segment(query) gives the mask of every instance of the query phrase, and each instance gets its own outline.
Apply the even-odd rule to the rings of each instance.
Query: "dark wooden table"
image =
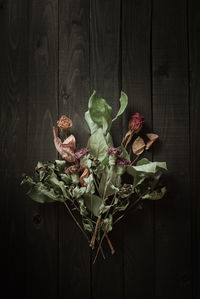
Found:
[[[30,0],[0,0],[0,100],[1,110],[0,125],[1,129],[0,206],[1,252],[0,259],[1,287],[0,291],[2,298],[32,298],[65,299],[85,298],[96,299],[101,298],[130,299],[200,299],[200,177],[199,173],[200,161],[200,110],[200,1],[195,0]],[[61,204],[40,205],[29,200],[20,186],[22,172],[32,174],[38,160],[42,161],[53,160],[58,157],[53,144],[52,127],[63,113],[73,119],[73,131],[78,141],[78,147],[85,146],[88,136],[87,126],[83,118],[89,97],[94,88],[118,111],[120,90],[124,90],[129,96],[129,105],[125,115],[113,128],[114,141],[117,146],[126,130],[130,116],[137,111],[144,115],[146,120],[145,130],[159,134],[160,140],[147,157],[156,161],[167,161],[169,171],[167,177],[168,193],[164,200],[156,202],[147,202],[144,209],[135,213],[130,213],[121,225],[117,225],[111,235],[112,241],[116,249],[116,254],[111,258],[109,248],[105,249],[108,259],[104,262],[100,257],[95,265],[91,263],[92,255],[86,242]]]

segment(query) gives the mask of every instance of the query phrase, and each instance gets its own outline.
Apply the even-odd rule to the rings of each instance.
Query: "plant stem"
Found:
[[[109,246],[111,250],[111,253],[114,254],[115,252],[114,248],[110,240],[110,238],[109,238],[107,233],[106,232],[105,236],[107,240]]]
[[[82,228],[72,213],[69,207],[65,201],[63,201],[64,204],[72,218],[76,224],[82,232],[85,237],[86,238],[88,242],[90,242],[89,239],[87,235]]]
[[[90,242],[90,248],[91,246],[93,250],[94,248],[94,247],[97,231],[98,227],[101,220],[101,215],[100,215],[97,220],[94,232],[92,238]]]
[[[102,242],[105,236],[106,232],[104,232],[104,233],[99,244],[96,254],[94,259],[93,264],[95,264],[99,251],[101,247]]]

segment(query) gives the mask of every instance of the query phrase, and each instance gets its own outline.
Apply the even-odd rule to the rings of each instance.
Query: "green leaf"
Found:
[[[106,151],[108,147],[106,142],[105,137],[101,128],[99,128],[95,133],[91,135],[88,141],[88,147],[90,150],[92,155],[101,161],[106,157]]]
[[[61,173],[60,176],[62,181],[63,181],[68,185],[70,185],[72,181],[70,175],[69,174]]]
[[[73,190],[72,194],[73,198],[79,199],[78,198],[82,197],[82,196],[85,192],[86,191],[86,187],[80,187],[80,188],[76,186]]]
[[[92,221],[88,218],[83,218],[82,220],[83,226],[86,231],[93,232],[93,225]]]
[[[27,176],[21,181],[21,185],[26,184],[30,185],[31,186],[32,186],[36,184],[32,178],[28,176]]]
[[[103,200],[101,198],[96,195],[84,195],[84,201],[87,208],[90,212],[92,212],[93,215],[97,217],[99,216],[99,212],[101,211],[99,211],[101,204],[102,206]]]
[[[56,188],[61,190],[63,195],[64,195],[64,197],[68,199],[69,197],[69,195],[67,191],[63,181],[58,180],[57,175],[56,177],[55,173],[53,173],[48,177],[49,178],[45,181],[49,183],[54,187],[56,187]]]
[[[154,190],[153,192],[145,194],[142,198],[143,199],[158,200],[162,198],[166,193],[167,192],[166,187],[163,187],[157,190]]]
[[[95,123],[100,127],[104,128],[103,132],[107,132],[109,129],[111,125],[112,119],[112,107],[108,105],[106,101],[98,95],[96,91],[94,91],[89,100],[88,106],[89,110],[90,116],[94,123]]]
[[[113,147],[113,142],[111,134],[108,132],[105,137],[106,141],[108,147]]]
[[[126,94],[126,92],[125,94],[122,90],[121,92],[120,103],[120,108],[116,116],[112,121],[114,121],[118,119],[118,117],[122,115],[126,108],[128,103],[128,98]]]
[[[60,171],[62,171],[66,165],[66,161],[64,160],[55,160],[55,170]]]
[[[148,159],[142,159],[143,161],[140,160],[140,164],[136,166],[128,166],[127,168],[127,172],[134,177],[134,187],[142,183],[146,178],[150,178],[153,180],[158,181],[161,175],[164,170],[167,170],[166,162],[151,162],[147,160]]]
[[[89,168],[90,169],[92,165],[92,160],[88,157],[90,157],[90,155],[86,155],[80,159],[81,163],[85,165],[85,167]]]
[[[129,200],[127,201],[128,200],[124,200],[120,202],[120,206],[119,204],[116,208],[118,211],[123,211],[127,209],[125,208],[127,208],[129,204]]]
[[[36,168],[39,168],[37,169],[44,167],[44,164],[42,162],[38,161]]]
[[[115,193],[115,189],[112,186],[117,187],[119,186],[121,182],[121,178],[118,174],[116,170],[117,170],[117,166],[112,166],[114,167],[110,168],[107,167],[103,173],[102,176],[99,186],[99,193],[101,197],[105,196],[106,197],[111,195]]]
[[[85,111],[85,119],[88,125],[90,130],[90,134],[92,135],[99,127],[91,118],[90,113],[88,110],[86,113]]]
[[[80,214],[83,216],[87,216],[88,214],[87,209],[84,202],[83,198],[80,198],[78,201],[80,209]]]
[[[53,188],[48,189],[43,183],[39,182],[33,186],[27,193],[28,196],[33,200],[40,203],[48,202],[52,202],[58,200],[59,200],[59,198],[57,194],[55,192]]]
[[[151,163],[151,161],[150,161],[146,158],[142,158],[144,159],[140,159],[137,163],[136,165],[138,166]]]

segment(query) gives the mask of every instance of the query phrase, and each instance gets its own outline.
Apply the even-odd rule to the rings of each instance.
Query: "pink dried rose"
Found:
[[[137,133],[142,129],[144,121],[144,116],[137,112],[137,113],[134,114],[131,119],[129,123],[129,129],[133,132],[134,130],[134,133]]]
[[[57,122],[58,127],[62,130],[66,130],[72,127],[72,120],[67,117],[68,116],[62,115],[58,121]]]
[[[64,142],[62,142],[60,138],[58,136],[58,128],[54,127],[53,126],[54,142],[56,149],[59,153],[63,159],[69,162],[75,162],[76,160],[75,156],[74,155],[74,151],[76,147],[76,141],[74,136],[72,135],[71,135],[64,140]]]
[[[146,145],[145,149],[148,150],[152,145],[159,137],[157,134],[151,133],[147,133],[146,136],[147,136],[149,140],[146,144]]]

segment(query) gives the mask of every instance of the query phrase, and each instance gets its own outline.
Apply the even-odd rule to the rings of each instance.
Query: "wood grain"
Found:
[[[25,207],[25,197],[20,185],[21,175],[24,170],[24,156],[22,153],[26,154],[27,140],[26,130],[27,114],[26,101],[28,92],[27,87],[28,62],[26,53],[28,36],[27,27],[28,21],[26,12],[27,8],[27,2],[22,0],[12,1],[1,1],[0,10],[0,34],[1,38],[0,55],[0,118],[1,138],[0,157],[1,155],[0,172],[1,187],[0,190],[0,208],[1,212],[0,223],[1,240],[0,253],[1,281],[1,293],[6,298],[12,298],[13,294],[25,299],[25,290],[24,286],[25,280],[25,261],[24,257],[26,253],[25,240],[25,227],[24,223]]]
[[[190,86],[189,84],[190,96],[190,133],[191,155],[190,159],[191,167],[191,180],[190,197],[192,201],[192,238],[193,236],[192,245],[193,276],[193,295],[195,299],[200,298],[200,236],[200,206],[199,202],[200,188],[200,180],[199,173],[200,157],[199,159],[200,145],[199,132],[200,124],[199,111],[200,105],[199,101],[200,91],[199,85],[200,81],[200,58],[199,54],[200,48],[200,37],[199,33],[200,25],[200,5],[199,1],[190,1],[188,9],[188,30],[189,52],[189,65],[190,67],[189,72]]]
[[[88,130],[87,125],[84,119],[84,112],[87,111],[87,104],[90,93],[89,88],[89,15],[90,11],[89,5],[89,1],[69,0],[70,1],[61,0],[59,6],[59,116],[64,114],[72,119],[73,125],[70,133],[74,134],[77,141],[77,149],[87,146]],[[60,230],[59,239],[60,261],[59,265],[60,271],[60,286],[59,288],[60,298],[90,298],[90,251],[89,244],[71,218],[64,206],[60,206],[59,213],[59,226]],[[75,216],[81,224],[80,216],[75,212]]]
[[[58,54],[57,50],[58,44],[58,0],[45,1],[31,0],[29,3],[29,54],[29,99],[27,103],[28,111],[27,138],[27,158],[26,163],[27,171],[31,174],[38,161],[56,160],[57,156],[56,150],[54,149],[52,129],[56,122],[58,114],[57,90],[58,70]],[[56,298],[58,286],[58,231],[57,208],[56,204],[49,204],[40,205],[27,198],[26,219],[26,236],[27,240],[26,251],[26,276],[27,298]]]
[[[116,115],[119,105],[119,99],[121,88],[121,82],[119,74],[120,68],[120,8],[120,1],[111,1],[91,1],[91,15],[90,30],[91,34],[90,41],[90,81],[91,90],[95,89],[102,97],[106,99],[113,108],[113,115]],[[110,234],[111,241],[117,252],[112,256],[109,248],[105,242],[103,247],[106,255],[106,260],[104,261],[100,254],[96,263],[92,269],[92,283],[93,297],[94,299],[103,298],[122,298],[124,290],[123,281],[123,240],[122,227],[116,225],[115,229]],[[122,138],[122,123],[120,118],[113,126],[111,130],[115,146],[120,145]]]
[[[160,161],[167,161],[168,169],[168,195],[164,198],[166,199],[156,203],[156,298],[192,298],[191,270],[191,207],[189,161],[189,116],[188,93],[188,65],[187,30],[187,10],[186,1],[164,1],[160,2],[155,0],[153,14],[152,39],[153,79],[153,129],[160,135],[161,141],[154,154],[154,159]]]
[[[142,133],[152,132],[152,114],[151,73],[151,5],[150,1],[143,0],[143,1],[133,0],[122,2],[122,87],[128,95],[129,99],[128,108],[124,120],[124,132],[128,131],[128,122],[133,114],[138,112],[145,116],[145,125]],[[131,212],[124,221],[124,265],[125,287],[125,298],[154,298],[154,219],[153,202],[148,202],[143,204],[144,209],[136,212]],[[152,161],[152,151],[145,152],[145,156]],[[140,286],[145,284],[145,288]]]

